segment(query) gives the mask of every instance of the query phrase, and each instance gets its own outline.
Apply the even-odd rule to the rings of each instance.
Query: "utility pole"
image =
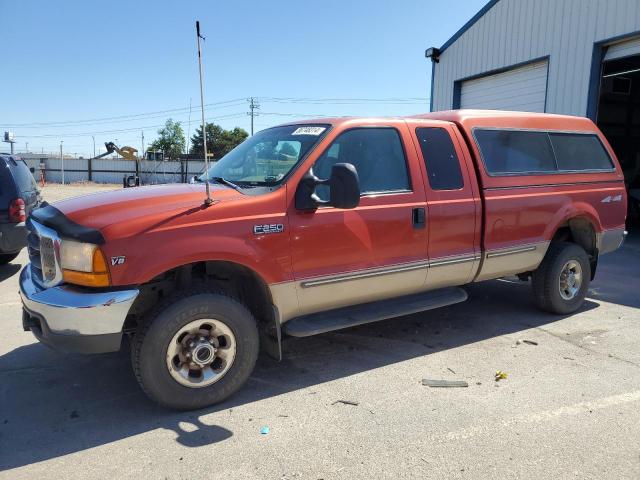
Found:
[[[248,98],[250,111],[248,114],[251,118],[251,136],[253,136],[254,132],[254,117],[258,116],[258,112],[257,111],[255,111],[260,109],[260,105],[259,104],[255,99],[256,98],[252,97],[249,99]]]
[[[63,149],[63,140],[61,140],[60,145],[60,149],[61,167],[62,183],[64,186],[65,182],[64,164]]]
[[[190,96],[189,112],[188,129],[186,142],[185,147],[186,151],[185,152],[187,155],[189,152],[190,132],[191,119],[192,105],[192,99]]]
[[[144,133],[145,132],[141,131],[141,142],[142,148],[140,158],[144,158],[145,154],[144,134]]]
[[[203,141],[203,147],[205,167],[205,183],[206,197],[204,203],[205,207],[207,207],[213,203],[210,195],[209,172],[209,164],[207,152],[207,146],[206,127],[205,118],[203,85],[202,64],[201,54],[200,39],[205,39],[200,33],[200,28],[199,21],[196,21],[197,44],[198,54],[199,75],[200,85],[201,113]]]
[[[92,135],[91,137],[93,141],[93,157],[97,156],[96,155],[95,144],[95,137]]]
[[[28,153],[28,142],[25,142],[25,153]]]

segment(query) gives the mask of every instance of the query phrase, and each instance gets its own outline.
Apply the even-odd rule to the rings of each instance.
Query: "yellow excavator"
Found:
[[[97,156],[93,157],[92,160],[98,159],[106,156],[116,152],[126,160],[138,160],[137,154],[138,150],[132,147],[128,146],[119,147],[112,142],[105,142],[106,152]]]
[[[138,150],[129,146],[118,147],[114,142],[105,142],[106,152],[92,158],[91,160],[102,158],[115,152],[119,154],[123,158],[127,160],[132,160],[136,162],[136,171],[137,173],[139,168],[138,165],[139,158],[137,155]],[[138,186],[140,183],[139,177],[137,175],[125,175],[123,178],[123,187],[127,188],[128,187]]]

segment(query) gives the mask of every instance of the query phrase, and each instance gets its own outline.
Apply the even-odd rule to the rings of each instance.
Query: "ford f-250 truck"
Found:
[[[452,304],[466,300],[465,284],[511,275],[531,280],[536,306],[556,314],[570,314],[581,307],[601,254],[617,249],[623,242],[627,199],[621,169],[607,140],[590,120],[576,117],[493,111],[451,111],[404,118],[340,118],[283,125],[258,132],[216,163],[194,183],[133,188],[70,199],[34,210],[28,221],[30,262],[20,276],[24,328],[33,332],[40,341],[63,350],[89,353],[117,351],[125,335],[130,338],[133,369],[144,391],[159,404],[180,409],[193,409],[222,401],[242,386],[253,370],[260,346],[278,358],[281,354],[281,340],[284,335],[301,337]],[[206,179],[211,183],[211,201],[204,201]]]

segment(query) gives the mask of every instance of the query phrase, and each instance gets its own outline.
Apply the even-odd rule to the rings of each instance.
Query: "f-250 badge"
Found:
[[[111,257],[111,264],[112,266],[121,265],[125,263],[126,257],[124,256],[113,256],[115,257]]]
[[[264,224],[262,225],[254,225],[253,230],[253,234],[258,235],[276,233],[280,233],[284,231],[284,224]]]

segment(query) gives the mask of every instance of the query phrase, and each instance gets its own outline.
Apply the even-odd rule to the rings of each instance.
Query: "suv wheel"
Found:
[[[18,256],[20,252],[17,252],[8,254],[2,253],[0,253],[0,265],[5,265],[9,263],[13,260]]]
[[[582,306],[589,286],[591,275],[591,269],[588,255],[582,247],[576,244],[564,242],[551,243],[544,259],[532,277],[532,283],[536,305],[541,309],[555,314],[566,314],[574,312]]]
[[[133,340],[132,363],[135,375],[146,394],[160,405],[181,410],[197,409],[223,401],[237,391],[246,381],[252,372],[258,355],[259,341],[257,326],[254,318],[244,305],[220,293],[215,293],[208,290],[196,290],[189,292],[179,292],[157,307],[140,326]]]

